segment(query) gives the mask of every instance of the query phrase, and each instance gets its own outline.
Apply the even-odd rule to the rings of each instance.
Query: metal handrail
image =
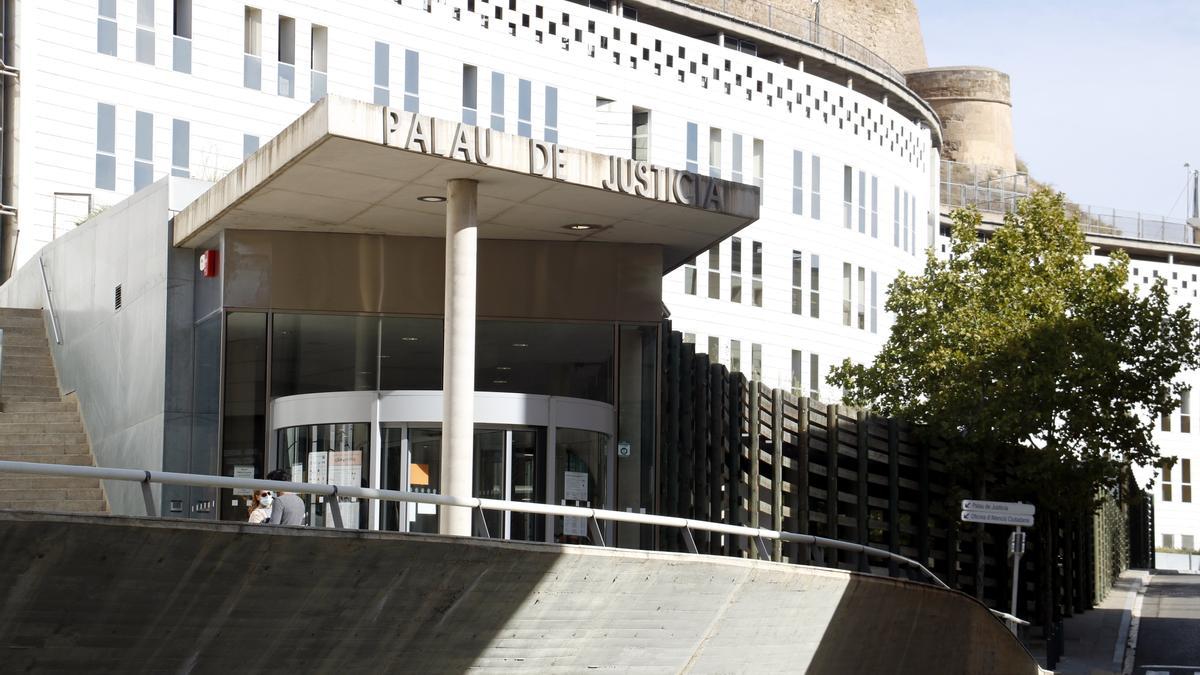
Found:
[[[43,257],[39,256],[39,264],[44,293],[50,317],[53,332],[56,343],[62,345],[62,340],[56,313],[53,302],[47,276]]]
[[[197,487],[266,490],[330,497],[345,497],[468,508],[477,514],[477,521],[490,539],[482,513],[485,509],[542,515],[580,517],[588,520],[592,533],[601,547],[605,545],[599,527],[600,521],[678,528],[690,553],[700,554],[693,535],[697,531],[747,537],[754,543],[760,556],[769,560],[770,556],[766,541],[775,540],[843,551],[891,561],[907,566],[924,575],[934,585],[950,591],[948,586],[920,562],[883,549],[811,535],[677,517],[582,507],[445,495],[339,485],[331,485],[133,469],[51,464],[0,460],[0,472],[126,481],[140,483],[147,516],[159,516],[150,487],[151,483]],[[1022,625],[1030,624],[1004,612],[989,610],[999,619]],[[336,528],[343,528],[340,507],[330,510]]]

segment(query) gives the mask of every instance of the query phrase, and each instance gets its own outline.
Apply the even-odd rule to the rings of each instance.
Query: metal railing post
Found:
[[[151,471],[144,471],[145,477],[140,484],[145,507],[146,515],[150,517],[158,517],[158,510],[153,498],[153,494],[150,483],[152,476]]]
[[[590,531],[597,545],[604,547],[606,546],[602,531],[594,513],[588,518]]]
[[[338,494],[338,485],[332,485],[333,493],[328,498],[326,503],[331,510],[331,514],[334,522],[334,527],[338,529],[344,529],[344,525],[340,505]]]
[[[476,522],[484,538],[491,538],[490,529],[487,524],[482,505],[477,505],[473,510],[476,520]]]
[[[51,324],[56,344],[62,345],[62,340],[52,296],[44,263],[44,258],[39,256],[39,264],[44,293],[48,311],[50,315]]]
[[[690,554],[698,554],[698,548],[692,533],[690,527],[685,526],[680,531],[687,549]]]

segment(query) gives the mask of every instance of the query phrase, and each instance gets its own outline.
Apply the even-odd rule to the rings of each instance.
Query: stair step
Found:
[[[0,426],[7,424],[21,424],[25,423],[42,424],[67,423],[79,423],[79,417],[77,412],[73,410],[31,411],[17,411],[6,409],[0,412]]]
[[[4,383],[0,388],[0,399],[8,400],[11,397],[33,397],[40,400],[48,398],[53,399],[60,398],[57,385],[21,385]]]
[[[30,490],[53,489],[91,489],[100,487],[99,480],[92,478],[53,476],[43,476],[20,474],[0,474],[0,490]]]
[[[11,455],[67,456],[84,455],[90,455],[90,449],[86,443],[55,443],[41,442],[37,443],[6,445],[0,445],[0,458],[6,458]]]
[[[5,331],[4,338],[4,349],[7,351],[10,347],[27,348],[36,348],[49,349],[49,340],[44,330],[31,329],[10,329]]]
[[[96,500],[36,500],[9,502],[0,501],[0,509],[5,509],[27,511],[44,511],[78,513],[83,512],[97,513],[106,511],[106,504],[104,499]]]
[[[69,412],[77,415],[76,405],[71,401],[65,401],[58,397],[46,400],[38,399],[17,398],[4,396],[0,396],[2,403],[3,413],[30,413]]]
[[[87,487],[51,488],[37,489],[6,489],[0,484],[0,503],[7,503],[31,501],[54,500],[62,501],[73,500],[103,500],[103,492],[98,483],[93,480],[94,485]]]
[[[87,447],[87,436],[83,433],[14,433],[10,434],[0,435],[0,447],[29,446],[51,446],[66,445]]]
[[[6,422],[0,419],[0,437],[12,434],[82,434],[86,433],[80,421],[49,422]]]
[[[0,453],[0,457],[7,461],[16,461],[38,463],[54,464],[78,466],[95,466],[91,454],[37,455],[39,454]]]

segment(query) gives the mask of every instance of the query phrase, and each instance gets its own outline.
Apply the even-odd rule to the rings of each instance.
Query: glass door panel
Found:
[[[440,494],[441,429],[409,428],[409,459],[407,467],[407,489],[413,492],[433,494]],[[430,504],[408,504],[407,509],[407,532],[437,533],[439,529],[438,506]]]
[[[556,431],[555,464],[556,493],[563,505],[606,508],[605,502],[608,446],[610,437],[604,433],[559,427]],[[593,543],[586,519],[577,517],[555,517],[554,541],[562,543]]]
[[[383,442],[382,489],[391,490],[406,490],[405,471],[404,444],[405,428],[383,428],[382,432]],[[405,522],[406,507],[413,510],[416,506],[409,506],[401,502],[381,501],[381,509],[382,529],[392,531],[402,530],[401,524]]]
[[[533,430],[512,430],[511,435],[511,491],[510,500],[515,501],[541,503],[545,502],[544,456],[539,439],[539,433]],[[509,538],[514,540],[539,541],[544,539],[544,516],[533,514],[511,513],[510,520]]]
[[[474,481],[473,492],[476,497],[500,500],[506,499],[504,464],[506,445],[506,432],[502,430],[476,430],[474,437]],[[487,535],[496,538],[503,537],[502,525],[504,512],[485,509],[484,516],[487,526]],[[473,536],[486,536],[477,522],[473,522]]]

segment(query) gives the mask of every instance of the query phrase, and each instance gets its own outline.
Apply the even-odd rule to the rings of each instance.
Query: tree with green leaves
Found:
[[[941,258],[930,252],[922,275],[901,274],[891,286],[885,308],[897,317],[887,343],[870,366],[845,361],[833,370],[827,381],[842,388],[847,402],[919,424],[938,439],[950,472],[967,481],[1004,473],[1038,494],[1038,507],[1068,511],[1092,507],[1098,488],[1114,489],[1128,477],[1132,464],[1157,464],[1161,458],[1152,433],[1157,417],[1176,408],[1182,389],[1177,377],[1200,364],[1197,340],[1200,328],[1186,307],[1172,308],[1162,278],[1148,288],[1134,288],[1128,276],[1129,257],[1119,250],[1102,263],[1088,262],[1089,248],[1075,218],[1066,212],[1062,195],[1042,189],[1023,200],[995,231],[982,234],[980,213],[971,209],[954,211],[949,255]]]

